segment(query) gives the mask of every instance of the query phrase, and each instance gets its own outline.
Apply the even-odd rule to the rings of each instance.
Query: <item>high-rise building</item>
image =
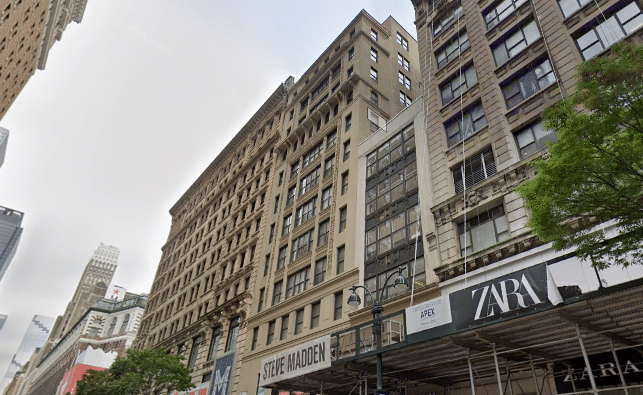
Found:
[[[24,213],[15,210],[0,206],[0,280],[1,280],[17,250],[20,239],[23,229],[21,226],[24,215]]]
[[[0,127],[0,168],[4,162],[5,157],[8,143],[9,130],[8,130],[4,128]]]
[[[54,318],[39,315],[35,315],[32,319],[18,348],[12,359],[11,363],[0,384],[0,393],[4,390],[5,386],[12,380],[14,376],[32,356],[35,350],[43,346],[47,340],[54,322]]]
[[[44,69],[49,51],[55,41],[61,39],[62,33],[71,21],[81,23],[87,0],[8,0],[2,2],[0,13],[0,75],[0,121],[12,103],[34,73],[36,68]]]
[[[59,339],[73,326],[89,307],[93,306],[97,300],[104,298],[112,279],[117,266],[118,259],[120,251],[117,247],[101,244],[95,251],[85,269],[72,298],[67,307],[62,319],[57,323],[52,332],[52,339]]]
[[[349,324],[348,315],[343,307],[344,290],[360,279],[353,256],[360,242],[356,235],[357,147],[420,94],[417,42],[391,16],[381,23],[362,10],[295,83],[288,82],[277,90],[171,210],[172,226],[155,279],[137,343],[139,347],[167,347],[173,352],[185,355],[195,384],[211,381],[219,393],[224,388],[231,393],[255,393],[261,360],[267,355],[345,327]]]

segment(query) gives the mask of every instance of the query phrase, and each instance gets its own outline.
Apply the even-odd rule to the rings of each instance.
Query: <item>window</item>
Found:
[[[603,22],[590,30],[576,40],[584,60],[589,60],[607,48],[611,47],[615,43],[621,40],[627,35],[631,33],[643,24],[643,15],[639,6],[636,1],[630,3]]]
[[[275,201],[273,213],[276,214],[278,212],[279,206],[279,196],[278,194],[275,198]]]
[[[419,215],[419,206],[414,206],[403,212],[398,213],[387,219],[380,222],[373,227],[366,230],[366,239],[365,260],[369,260],[376,257],[379,254],[387,253],[392,249],[403,246],[410,240],[414,240],[417,232],[417,223]]]
[[[410,71],[410,64],[409,60],[405,58],[402,54],[398,53],[398,64],[403,67],[406,71]]]
[[[307,109],[308,103],[308,97],[307,97],[299,103],[301,104],[300,108],[300,111],[303,111],[306,107]]]
[[[348,160],[350,156],[350,138],[349,140],[345,141],[343,145],[344,151],[343,156],[343,160],[344,162]]]
[[[515,135],[516,140],[521,158],[527,157],[536,152],[540,151],[546,147],[547,143],[556,141],[556,134],[551,130],[545,129],[541,120],[539,120],[534,123],[519,131]]]
[[[221,337],[221,331],[220,327],[218,327],[214,329],[210,345],[208,360],[209,361],[211,361],[215,359],[217,354]]]
[[[402,46],[402,48],[408,51],[408,40],[405,38],[398,32],[397,35],[397,40],[398,44]]]
[[[571,15],[579,9],[587,4],[592,0],[558,0],[559,5],[563,14],[565,18],[569,17]]]
[[[331,202],[332,198],[332,185],[322,191],[321,211],[322,210],[326,208],[330,207]]]
[[[253,333],[251,346],[251,350],[255,350],[257,345],[258,335],[258,327],[256,327],[253,329]]]
[[[194,368],[198,354],[199,349],[201,344],[202,338],[201,336],[198,336],[192,339],[192,345],[188,362],[188,369],[190,369]]]
[[[295,296],[307,289],[309,280],[309,275],[310,269],[311,268],[307,267],[293,274],[287,278],[287,286],[285,298],[287,299],[291,297]]]
[[[328,148],[334,145],[336,141],[337,136],[337,132],[335,130],[327,135],[327,142],[326,147]]]
[[[488,150],[472,156],[464,161],[464,163],[452,170],[455,189],[455,193],[459,193],[464,190],[463,183],[464,178],[466,181],[466,187],[468,188],[480,182],[496,173],[496,167],[491,147]]]
[[[403,85],[406,89],[411,90],[411,80],[404,74],[400,71],[398,73],[398,80],[401,85]]]
[[[238,317],[231,320],[229,329],[225,352],[227,352],[235,349],[237,341],[239,328],[241,319]]]
[[[399,95],[400,103],[404,105],[407,107],[412,103],[412,99],[407,95],[403,92],[401,90]]]
[[[299,171],[299,162],[297,162],[291,165],[291,172],[290,177],[291,179],[297,175]]]
[[[336,273],[339,274],[343,272],[344,270],[345,250],[345,246],[341,245],[343,246],[338,247],[337,250],[337,269]]]
[[[323,150],[323,145],[321,141],[319,144],[318,144],[306,153],[303,157],[303,168],[310,164],[316,159],[320,156]]]
[[[352,117],[352,113],[350,114],[348,114],[345,118],[345,132],[347,132],[350,130],[351,126]]]
[[[294,201],[296,194],[296,185],[288,189],[287,195],[286,206],[287,207],[294,202]]]
[[[273,294],[273,299],[272,304],[273,306],[279,303],[281,299],[282,287],[282,281],[281,281],[274,283]]]
[[[379,40],[378,39],[378,33],[372,28],[371,27],[370,37],[375,41]]]
[[[470,218],[464,223],[458,225],[458,231],[460,243],[461,254],[464,255],[466,249],[467,254],[487,248],[501,241],[508,239],[510,235],[507,218],[504,211],[503,206],[499,206]]]
[[[439,22],[434,24],[434,29],[433,31],[434,37],[437,36],[460,19],[463,15],[463,10],[462,5],[460,5],[454,9],[449,11]]]
[[[309,173],[300,180],[300,189],[299,194],[302,195],[311,190],[316,186],[320,175],[320,167],[317,167],[316,169]]]
[[[370,75],[371,79],[372,79],[377,82],[378,80],[378,74],[377,70],[371,67],[370,71]]]
[[[319,224],[317,246],[318,247],[325,245],[328,241],[330,223],[329,220],[327,220]]]
[[[378,59],[378,51],[373,48],[371,48],[370,55],[372,61],[376,63],[377,63]]]
[[[111,322],[108,330],[107,335],[110,336],[114,333],[117,321],[117,317],[114,317]]]
[[[506,63],[511,58],[519,53],[528,46],[540,38],[542,36],[534,19],[521,26],[516,32],[515,32],[506,39],[491,49],[495,60],[496,66],[500,66]]]
[[[450,147],[469,137],[478,131],[487,124],[483,108],[481,104],[477,104],[467,109],[463,112],[462,116],[458,115],[448,122],[445,126],[447,134],[448,146]]]
[[[484,14],[484,18],[487,28],[487,29],[491,29],[512,14],[522,5],[527,2],[525,0],[503,0],[488,11]]]
[[[354,74],[353,67],[354,66],[352,66],[347,69],[347,77],[349,78]]]
[[[315,215],[316,211],[316,197],[301,205],[296,212],[295,227],[296,227],[304,223],[310,219]]]
[[[313,285],[317,285],[323,282],[325,278],[327,262],[327,258],[325,257],[315,262],[314,282]]]
[[[339,233],[343,232],[346,228],[347,214],[347,207],[345,206],[341,208],[340,207],[339,216]]]
[[[470,46],[467,32],[463,32],[455,37],[447,44],[445,48],[436,53],[436,60],[438,65],[438,69],[442,68],[448,64],[453,60],[460,56],[460,53],[464,52]]]
[[[311,313],[311,318],[310,329],[315,329],[318,325],[319,327],[321,310],[321,305],[320,301],[312,304]]]
[[[281,323],[280,340],[282,340],[286,339],[288,331],[289,317],[289,315],[283,315],[282,318]]]
[[[333,316],[335,321],[336,320],[341,319],[342,315],[343,296],[343,292],[339,292],[335,294],[334,295],[334,312]]]
[[[377,93],[373,90],[371,90],[371,100],[377,107],[378,105],[379,98]]]
[[[349,172],[347,171],[342,174],[342,180],[341,195],[345,195],[348,190],[348,186]]]
[[[290,214],[285,217],[284,218],[282,229],[282,236],[283,236],[289,233],[291,229],[292,215],[293,214]]]
[[[540,62],[534,67],[528,70],[521,72],[518,77],[512,80],[506,85],[502,87],[503,94],[507,105],[507,109],[511,109],[530,96],[556,82],[556,78],[549,59],[545,59],[544,61]]]
[[[269,345],[273,342],[274,338],[276,324],[276,320],[272,320],[274,321],[270,321],[268,325],[268,330],[266,344]]]
[[[455,98],[459,96],[478,82],[476,72],[473,63],[463,70],[462,74],[458,73],[440,87],[442,102],[443,105],[445,105]]]
[[[324,173],[323,175],[324,179],[329,176],[333,174],[335,157],[333,156],[332,156],[324,162]]]
[[[348,59],[350,60],[354,58],[355,50],[354,52],[354,47],[351,47],[348,52]],[[349,75],[350,77],[350,74]]]
[[[265,294],[265,288],[261,288],[260,291],[259,300],[258,304],[257,313],[261,312],[263,306]]]
[[[273,242],[275,233],[275,223],[273,223],[272,225],[271,223],[270,230],[268,244],[271,244]]]
[[[306,233],[298,238],[294,240],[291,249],[291,262],[295,261],[311,251],[313,244],[313,229],[312,229]]]
[[[126,314],[121,325],[120,332],[120,334],[122,334],[126,332],[130,318],[130,314]]]
[[[279,249],[277,267],[276,269],[278,270],[284,267],[285,265],[287,254],[287,246],[284,246]]]

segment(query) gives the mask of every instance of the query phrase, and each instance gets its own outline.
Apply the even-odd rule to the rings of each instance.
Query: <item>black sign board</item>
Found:
[[[232,351],[218,358],[217,358],[212,378],[211,379],[211,385],[209,393],[211,395],[228,395],[230,385],[234,372],[234,352]]]
[[[567,365],[555,364],[554,367],[556,388],[558,393],[573,392],[572,379],[577,391],[582,390],[589,390],[592,388],[588,370],[583,357],[578,357],[570,360],[571,366],[571,372]],[[611,351],[606,353],[595,354],[588,357],[597,388],[622,386],[615,360]],[[640,352],[635,349],[630,348],[616,351],[626,385],[630,385],[639,383],[643,383],[643,357]]]
[[[551,306],[548,300],[547,285],[547,275],[545,263],[514,272],[474,286],[450,294],[450,302],[454,329],[460,330],[505,318],[514,317],[533,311],[539,307]]]

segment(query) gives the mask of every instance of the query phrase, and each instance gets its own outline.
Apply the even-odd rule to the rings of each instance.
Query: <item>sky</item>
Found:
[[[135,293],[148,293],[170,228],[169,210],[276,88],[290,75],[298,79],[363,8],[382,23],[390,14],[415,38],[414,11],[410,0],[317,1],[287,0],[257,1],[189,0],[89,0],[82,23],[69,25],[50,52],[44,72],[38,69],[0,123],[10,134],[6,157],[0,172],[0,205],[24,212],[22,239],[13,261],[0,282],[0,313],[9,316],[0,336],[0,377],[4,374],[34,314],[55,317],[64,313],[87,263],[100,242],[118,247],[121,252],[113,282]]]

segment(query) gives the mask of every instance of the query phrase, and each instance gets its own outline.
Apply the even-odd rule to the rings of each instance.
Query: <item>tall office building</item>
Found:
[[[71,21],[81,23],[87,0],[7,0],[2,2],[0,13],[0,121],[12,103],[34,73],[36,68],[44,69],[49,51],[56,40],[60,40],[65,29]]]
[[[97,300],[104,298],[108,288],[111,283],[117,264],[120,251],[118,248],[100,243],[100,245],[95,251],[85,269],[72,298],[68,305],[62,318],[56,325],[52,333],[52,339],[59,339],[72,327],[76,324],[78,320],[85,312],[89,308],[95,304]]]
[[[8,143],[9,131],[7,129],[0,127],[0,168],[4,162],[5,157]]]
[[[21,226],[24,215],[24,213],[15,210],[0,206],[0,280],[1,280],[17,250],[20,239],[23,229]]]
[[[9,367],[0,384],[0,393],[4,390],[5,386],[12,380],[14,376],[32,356],[35,350],[43,346],[47,340],[54,322],[54,318],[39,315],[35,315],[31,321],[19,346],[17,351],[13,357]]]
[[[419,65],[416,41],[391,17],[381,23],[362,10],[296,82],[289,81],[277,90],[171,210],[172,226],[155,279],[137,342],[138,347],[169,347],[171,352],[185,354],[195,384],[212,382],[218,394],[224,388],[231,393],[256,392],[261,359],[269,354],[348,326],[348,314],[342,308],[345,288],[360,280],[353,257],[360,238],[356,238],[357,150],[359,143],[386,125],[386,121],[410,104],[419,94]]]

